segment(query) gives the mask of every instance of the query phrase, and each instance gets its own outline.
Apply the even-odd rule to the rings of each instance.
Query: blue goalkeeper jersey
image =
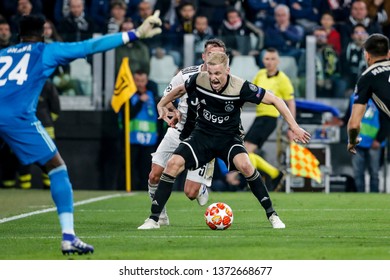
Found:
[[[73,60],[79,58],[84,58],[88,55],[108,50],[124,44],[127,33],[118,33],[80,42],[68,43],[57,42],[49,44],[40,42],[28,43],[22,43],[0,50],[0,124],[9,124],[15,117],[19,118],[34,119],[38,99],[46,80],[58,66],[67,64]]]

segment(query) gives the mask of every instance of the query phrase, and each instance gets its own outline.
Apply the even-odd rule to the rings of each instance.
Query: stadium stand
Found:
[[[235,56],[232,61],[230,66],[231,74],[239,76],[249,81],[252,81],[254,77],[259,70],[259,68],[254,57],[249,55],[245,55],[247,56]]]

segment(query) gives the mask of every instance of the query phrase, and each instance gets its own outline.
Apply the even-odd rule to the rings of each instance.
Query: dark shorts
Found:
[[[263,116],[259,117],[256,117],[254,121],[254,122],[245,136],[244,140],[253,144],[255,144],[258,146],[259,150],[264,144],[275,129],[277,125],[277,118],[273,117]]]
[[[213,159],[218,157],[223,160],[228,167],[229,170],[237,170],[233,163],[233,158],[238,154],[247,152],[239,135],[231,135],[227,134],[221,135],[211,135],[200,130],[194,130],[190,137],[184,140],[173,153],[182,156],[185,160],[185,169],[195,169],[209,162]]]

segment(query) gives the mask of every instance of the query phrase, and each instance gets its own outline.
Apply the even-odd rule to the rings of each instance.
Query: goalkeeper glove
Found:
[[[139,38],[149,38],[161,33],[162,31],[163,30],[159,27],[162,25],[161,19],[159,18],[160,12],[159,10],[156,10],[154,14],[151,16],[147,17],[144,21],[135,31],[135,35]]]

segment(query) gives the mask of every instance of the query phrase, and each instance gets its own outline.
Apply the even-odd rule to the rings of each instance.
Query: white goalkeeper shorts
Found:
[[[179,138],[181,132],[174,128],[168,128],[168,129],[163,139],[160,143],[155,153],[152,154],[152,163],[156,164],[165,168],[167,163],[167,162],[181,142]],[[214,170],[214,159],[212,161],[199,168],[195,170],[188,170],[187,177],[189,180],[203,184],[209,187],[211,186],[212,178]]]

